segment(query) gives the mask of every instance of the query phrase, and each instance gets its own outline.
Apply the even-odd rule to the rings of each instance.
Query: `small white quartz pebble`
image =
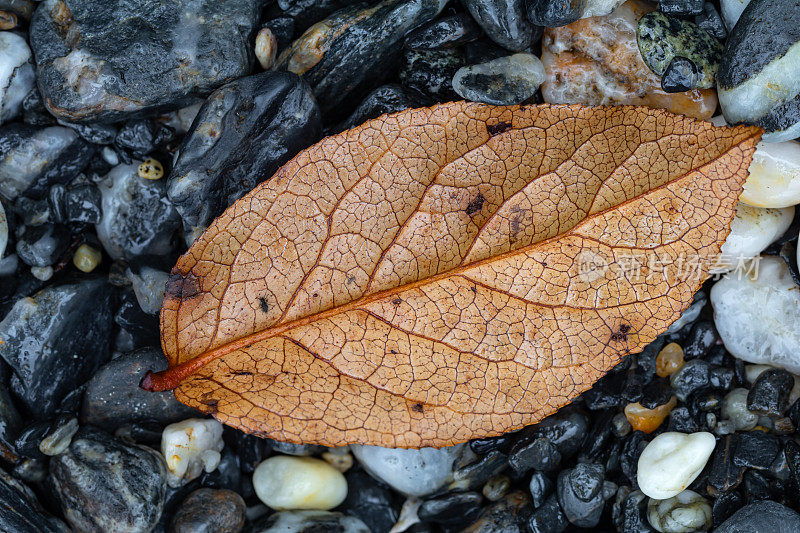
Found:
[[[800,203],[800,143],[792,141],[773,143],[758,143],[752,162],[749,168],[749,174],[739,201],[757,207],[764,207],[781,208],[795,205]]]
[[[260,500],[269,507],[278,511],[303,509],[328,510],[338,506],[346,498],[348,489],[346,481],[342,473],[323,460],[311,457],[286,456],[282,455],[268,458],[257,466],[253,474],[253,487]]]
[[[784,368],[793,373],[800,373],[800,293],[784,261],[776,257],[760,257],[757,266],[757,271],[752,270],[748,274],[739,270],[727,275],[712,287],[710,298],[714,311],[714,321],[725,347],[734,356],[749,362],[768,364]]]
[[[650,525],[661,533],[690,533],[706,531],[712,526],[712,509],[708,502],[700,495],[690,490],[685,490],[671,498],[660,500],[651,499],[648,504],[647,515]]]
[[[715,446],[715,437],[709,432],[699,432],[688,434],[673,432],[666,432],[653,439],[642,452],[638,462],[637,480],[641,491],[646,495],[655,499],[666,499],[677,495],[692,483],[705,466]]]
[[[751,430],[756,426],[758,419],[758,415],[752,412],[747,409],[747,402],[748,390],[744,388],[735,388],[725,395],[722,402],[721,413],[723,419],[731,420],[736,430]]]
[[[167,463],[167,481],[170,486],[177,487],[198,477],[203,471],[210,472],[216,469],[219,464],[224,443],[222,439],[223,427],[219,422],[213,419],[196,419],[192,418],[166,426],[162,434],[161,451]]]
[[[259,63],[264,70],[269,70],[275,62],[278,46],[276,39],[270,28],[264,27],[257,34],[255,42],[255,55]]]
[[[719,261],[715,266],[715,272],[727,272],[737,267],[740,263],[758,256],[769,245],[784,234],[791,224],[794,214],[794,207],[779,208],[761,208],[739,203],[736,208],[736,213],[731,227],[731,231],[722,246]]]
[[[33,64],[31,51],[26,42],[25,38],[15,33],[2,31],[0,35],[0,124],[16,116],[19,112],[23,99],[33,87],[35,82],[35,72]]]

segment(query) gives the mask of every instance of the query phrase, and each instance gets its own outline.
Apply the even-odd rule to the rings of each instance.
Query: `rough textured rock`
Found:
[[[492,40],[504,48],[514,51],[522,51],[531,46],[535,36],[534,28],[526,19],[524,13],[524,0],[464,0],[464,4],[478,23]]]
[[[83,396],[80,422],[109,430],[137,421],[154,420],[162,424],[167,424],[198,415],[197,411],[178,403],[171,392],[152,393],[142,390],[139,386],[139,382],[146,371],[163,369],[166,365],[160,350],[153,348],[144,348],[117,357],[98,370],[89,382]]]
[[[92,428],[81,428],[75,436],[66,452],[51,459],[50,466],[50,477],[55,494],[67,520],[75,530],[89,532],[102,532],[135,533],[151,530],[159,520],[164,504],[166,493],[165,475],[166,469],[162,458],[157,452],[148,448],[125,444],[103,432]]]
[[[35,75],[30,48],[23,37],[17,34],[9,32],[0,32],[0,124],[14,118],[20,111],[23,99],[33,87],[35,82]]]
[[[714,533],[794,533],[800,530],[800,514],[785,506],[773,501],[766,500],[752,503],[740,509],[717,528]]]
[[[237,533],[242,530],[245,523],[246,504],[240,495],[230,490],[222,489],[218,490],[203,488],[193,492],[185,499],[176,512],[172,521],[171,533]]]
[[[112,288],[103,278],[51,286],[39,292],[32,297],[19,300],[0,324],[0,337],[4,341],[0,346],[0,356],[14,369],[10,387],[30,412],[38,416],[52,415],[60,406],[62,399],[94,374],[95,370],[107,360],[109,339],[112,324],[113,302]]]
[[[147,2],[128,2],[124,0],[46,0],[36,11],[31,24],[31,43],[36,60],[39,87],[47,108],[59,118],[69,121],[114,121],[165,109],[174,109],[188,104],[227,81],[248,73],[252,62],[249,39],[256,26],[261,2],[257,0],[233,0],[220,3],[213,0],[154,0]]]
[[[45,512],[32,491],[0,468],[0,527],[4,532],[15,533],[69,533],[69,529],[62,521],[49,515]]]
[[[267,72],[239,79],[215,91],[202,106],[180,148],[179,154],[167,183],[167,194],[182,218],[187,243],[191,244],[213,218],[259,183],[271,177],[277,169],[297,153],[317,140],[322,127],[319,110],[307,84],[294,74],[282,72]]]

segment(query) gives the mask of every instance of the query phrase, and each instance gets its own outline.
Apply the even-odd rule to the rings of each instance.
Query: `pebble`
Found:
[[[253,525],[252,533],[313,533],[317,532],[356,533],[371,533],[370,529],[362,521],[355,517],[336,512],[309,510],[301,510],[299,511],[286,511],[275,513],[259,521]]]
[[[677,403],[677,399],[673,396],[667,403],[651,409],[647,409],[637,402],[626,405],[624,413],[631,427],[635,431],[641,431],[647,434],[651,433],[660,427],[664,420],[670,413]]]
[[[694,18],[695,23],[714,37],[720,40],[724,40],[727,36],[727,30],[721,16],[712,2],[704,2],[703,7],[703,11]]]
[[[661,12],[653,11],[642,16],[637,25],[637,38],[638,46],[645,64],[659,77],[663,76],[675,58],[682,58],[694,65],[698,78],[696,85],[689,86],[687,90],[693,88],[708,89],[714,87],[716,74],[719,67],[722,51],[720,42],[693,22],[670,16]],[[680,92],[672,90],[666,92]]]
[[[511,481],[509,477],[504,475],[496,475],[488,480],[483,487],[481,492],[486,499],[493,502],[500,500],[509,490],[511,486]]]
[[[552,492],[554,488],[553,482],[543,472],[534,471],[531,476],[528,486],[531,497],[531,502],[534,508],[537,508],[544,504],[545,500]]]
[[[687,16],[696,15],[702,12],[703,8],[704,0],[659,0],[659,8],[661,12],[672,15],[681,16]]]
[[[747,402],[747,409],[752,412],[777,418],[783,415],[788,408],[791,391],[795,384],[795,380],[791,374],[783,369],[775,368],[764,371],[756,380],[748,393]]]
[[[648,520],[651,526],[661,533],[690,533],[706,531],[712,527],[712,510],[710,505],[702,496],[690,490],[685,490],[677,495],[663,500],[649,499],[647,513]]]
[[[686,325],[694,322],[700,315],[708,300],[704,292],[699,290],[695,295],[692,303],[671,326],[667,329],[666,334],[670,335],[678,332]]]
[[[699,73],[696,65],[689,59],[675,55],[670,61],[661,78],[661,86],[665,93],[676,93],[685,92],[697,87],[699,80]]]
[[[560,533],[567,529],[569,522],[563,510],[561,508],[557,497],[554,493],[540,506],[534,512],[530,517],[527,523],[528,529],[533,533]]]
[[[230,490],[202,488],[191,493],[181,504],[176,511],[171,524],[171,533],[237,533],[243,529],[246,519],[246,504],[240,495]]]
[[[346,448],[342,451],[337,448],[332,448],[328,451],[321,454],[322,459],[339,471],[343,473],[349,470],[353,466],[354,462],[353,456],[348,452]]]
[[[788,268],[782,259],[775,257],[761,257],[758,263],[758,274],[754,277],[737,271],[724,277],[711,288],[711,300],[714,310],[714,322],[727,350],[734,356],[749,362],[767,364],[783,368],[795,374],[800,373],[800,335],[797,331],[797,325],[800,321],[800,296]]]
[[[0,258],[2,258],[5,252],[6,247],[8,242],[8,236],[9,230],[8,221],[6,217],[5,209],[1,201],[0,203]]]
[[[204,103],[180,147],[179,153],[166,184],[169,200],[173,203],[183,222],[185,240],[189,246],[205,229],[209,223],[230,205],[261,182],[269,178],[296,153],[316,141],[321,129],[320,113],[308,86],[296,75],[283,72],[265,72],[236,80],[215,91]]]
[[[271,508],[279,511],[300,509],[329,510],[341,504],[347,496],[347,482],[342,474],[325,461],[311,457],[275,456],[267,459],[258,466],[253,474],[253,485],[258,498]]]
[[[715,533],[794,533],[800,530],[800,514],[789,508],[774,501],[765,500],[753,502],[740,509],[715,529]]]
[[[66,451],[70,444],[73,437],[79,429],[77,418],[71,417],[64,417],[61,422],[49,431],[39,444],[39,449],[43,455],[52,456],[58,455]]]
[[[403,0],[385,0],[376,7],[367,7],[357,4],[335,13],[328,18],[315,24],[278,57],[275,70],[286,70],[302,76],[312,89],[318,104],[323,113],[335,114],[337,107],[357,88],[371,89],[373,80],[379,79],[391,69],[394,61],[400,54],[404,37],[412,29],[435,18],[447,2],[443,0],[418,0],[414,2]],[[486,0],[500,4],[500,0]],[[519,21],[512,21],[512,25],[518,25]],[[513,0],[515,5],[522,0]]]
[[[161,109],[175,109],[193,103],[197,98],[225,82],[249,73],[251,58],[250,39],[258,21],[261,4],[258,0],[237,0],[226,4],[223,10],[214,0],[177,0],[154,8],[150,4],[88,0],[68,5],[59,0],[46,0],[36,12],[30,25],[30,39],[36,61],[39,87],[49,111],[61,119],[73,122],[111,122],[128,119]]]
[[[676,496],[692,483],[704,468],[715,447],[715,437],[706,431],[689,434],[673,432],[667,432],[656,436],[645,448],[638,459],[637,481],[642,492],[649,497],[656,499],[665,499]]]
[[[541,61],[536,56],[526,53],[520,53],[495,59],[483,63],[460,68],[455,74],[452,81],[453,88],[463,99],[497,105],[509,105],[520,104],[532,98],[545,78],[545,71]]]
[[[426,51],[406,50],[404,54],[403,63],[399,73],[399,77],[402,87],[407,93],[416,95],[422,98],[433,98],[438,101],[451,101],[457,99],[457,95],[454,91],[452,84],[456,73],[464,64],[464,52],[456,48],[439,50]]]
[[[11,388],[22,403],[35,417],[45,417],[54,413],[61,405],[63,399],[88,379],[109,357],[109,340],[112,324],[112,289],[103,278],[83,281],[49,286],[32,296],[18,300],[0,323],[0,355],[13,370]]]
[[[514,533],[523,533],[524,529],[523,520],[528,516],[530,509],[529,499],[523,491],[514,491],[502,499],[485,507],[476,521],[464,529],[464,533],[499,533],[503,532]]]
[[[684,401],[688,398],[691,393],[706,386],[709,382],[710,370],[710,366],[708,362],[702,359],[694,359],[687,362],[678,370],[670,376],[670,384],[679,400]]]
[[[736,213],[731,227],[731,231],[722,246],[719,259],[714,266],[714,272],[722,272],[729,271],[757,256],[772,243],[783,235],[789,227],[794,217],[795,207],[777,208],[761,208],[739,203],[736,208]]]
[[[31,51],[23,37],[15,33],[0,30],[0,124],[16,117],[20,112],[23,99],[34,86],[35,82],[35,72],[33,64]]]
[[[157,314],[160,310],[163,302],[166,286],[169,276],[166,272],[144,265],[134,269],[129,266],[124,273],[130,282],[140,307],[146,314]]]
[[[443,448],[395,449],[352,444],[351,451],[362,466],[374,477],[386,483],[401,493],[411,496],[427,496],[453,480],[453,464],[461,455],[464,450],[463,444]]]
[[[766,142],[786,141],[800,136],[800,34],[797,30],[800,25],[800,4],[778,0],[762,0],[751,4],[743,12],[728,38],[718,72],[718,95],[722,111],[727,121],[732,124],[747,123],[763,127],[766,132],[761,139]]]
[[[379,87],[369,93],[347,119],[334,127],[331,131],[340,132],[351,128],[384,114],[392,113],[416,106],[416,100],[405,92],[399,85],[393,84],[387,84]]]
[[[97,236],[108,254],[115,259],[129,259],[145,255],[160,255],[170,252],[172,236],[180,224],[178,214],[167,195],[165,182],[141,179],[138,175],[137,164],[122,164],[112,169],[100,183],[99,187],[102,197],[102,219],[96,225]]]
[[[100,221],[102,217],[101,206],[101,195],[99,189],[93,184],[86,184],[72,186],[65,190],[63,198],[63,213],[59,221],[89,223],[94,224]],[[56,189],[58,186],[53,186],[50,190],[51,197]]]
[[[172,487],[178,487],[200,476],[202,471],[210,472],[216,469],[219,464],[224,443],[222,439],[223,426],[214,419],[206,419],[190,418],[167,426],[162,433],[161,446],[161,452],[166,461],[167,471],[167,483]]]
[[[60,126],[37,128],[25,124],[13,123],[0,129],[0,195],[7,200],[14,200],[21,194],[35,199],[44,196],[50,186],[56,183],[67,183],[78,175],[88,164],[96,148],[82,139],[73,129]]]
[[[404,44],[406,48],[413,50],[436,50],[453,48],[480,39],[482,31],[473,18],[463,12],[453,15],[445,16],[425,24],[412,31],[406,36]]]
[[[83,394],[80,415],[81,422],[110,430],[136,422],[150,420],[162,424],[170,424],[198,414],[195,410],[181,404],[170,391],[158,392],[143,391],[139,386],[139,381],[148,370],[156,371],[165,370],[167,363],[160,349],[147,347],[117,356],[98,370],[88,383]]]
[[[557,490],[558,500],[562,509],[569,522],[579,527],[592,528],[598,524],[602,513],[604,504],[603,489],[605,471],[602,465],[591,463],[578,463],[574,468],[564,470],[559,474],[557,482]]]
[[[32,490],[0,468],[0,523],[3,530],[12,533],[67,533],[71,530],[60,520],[46,513]]]
[[[263,70],[270,70],[277,57],[278,45],[277,39],[269,27],[262,27],[259,31],[256,37],[255,44],[255,56]]]
[[[73,263],[77,269],[85,273],[90,273],[102,262],[102,253],[97,249],[85,243],[77,248],[72,258]]]
[[[349,490],[346,498],[340,507],[347,515],[354,516],[360,519],[368,526],[371,531],[389,531],[399,519],[397,507],[398,496],[386,485],[377,481],[362,469],[354,468],[348,471],[346,478],[349,488],[353,486],[354,490]],[[418,504],[419,500],[414,499]]]
[[[455,492],[427,499],[420,505],[417,515],[422,522],[432,522],[450,527],[462,526],[476,520],[481,511],[482,496],[474,492]]]
[[[546,472],[558,469],[561,463],[562,457],[556,446],[547,437],[538,437],[529,441],[521,442],[514,446],[512,453],[508,458],[508,463],[512,468],[518,472],[525,472],[533,469]]]
[[[663,378],[669,377],[683,366],[684,362],[684,354],[683,350],[679,344],[673,342],[666,345],[661,349],[656,358],[656,375]]]
[[[720,0],[721,11],[726,25],[729,30],[733,29],[745,8],[748,6],[751,0]]]
[[[650,4],[639,0],[629,0],[608,16],[581,20],[559,28],[547,28],[544,33],[541,59],[547,75],[541,89],[546,103],[597,105],[643,105],[703,119],[711,117],[717,105],[716,93],[710,89],[668,94],[661,89],[661,80],[647,66],[642,59],[636,39],[637,21],[653,8]]]
[[[793,141],[788,141],[777,143],[758,143],[752,162],[749,168],[749,175],[745,183],[744,190],[740,198],[740,202],[756,207],[769,208],[786,208],[800,203],[800,143]]]
[[[758,415],[752,412],[747,409],[747,399],[749,391],[743,388],[735,388],[724,397],[721,409],[721,414],[723,418],[732,421],[736,430],[751,430],[756,426],[758,419]]]
[[[75,531],[102,531],[127,532],[150,531],[159,520],[165,501],[166,491],[164,462],[160,455],[152,449],[126,444],[98,430],[84,427],[75,434],[69,447],[64,453],[54,456],[50,462],[50,479],[52,488],[68,522]]]
[[[520,0],[464,0],[464,4],[472,16],[494,42],[506,49],[513,51],[522,51],[528,49],[534,41],[534,29],[527,21],[524,14],[524,2]]]
[[[70,236],[69,230],[64,225],[46,224],[35,226],[25,226],[21,228],[22,232],[18,237],[16,248],[17,255],[22,262],[33,267],[46,267],[54,264],[68,248]]]
[[[158,161],[151,158],[147,158],[138,166],[137,173],[142,179],[158,180],[162,178],[164,174],[164,170],[162,164]]]

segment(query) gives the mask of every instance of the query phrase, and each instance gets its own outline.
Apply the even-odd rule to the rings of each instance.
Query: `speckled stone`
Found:
[[[240,495],[230,490],[202,488],[191,493],[181,504],[177,510],[172,521],[171,533],[237,533],[244,528],[246,504]]]

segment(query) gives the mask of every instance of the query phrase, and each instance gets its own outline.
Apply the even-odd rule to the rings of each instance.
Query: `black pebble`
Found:
[[[790,373],[783,369],[773,368],[761,373],[749,391],[747,398],[747,406],[748,410],[765,415],[777,417],[782,416],[788,408],[789,397],[795,380]]]
[[[672,15],[682,16],[699,15],[703,10],[704,0],[660,0],[659,4],[659,8],[661,12]]]

